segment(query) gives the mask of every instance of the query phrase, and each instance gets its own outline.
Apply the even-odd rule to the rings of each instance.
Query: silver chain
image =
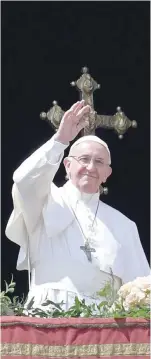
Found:
[[[84,237],[86,241],[86,243],[89,243],[88,239],[85,234],[81,225],[73,208],[71,205],[70,203],[70,205],[71,209],[76,219],[79,226]],[[98,201],[94,217],[91,227],[92,228],[93,228],[95,220],[96,220],[97,212],[98,212],[99,204],[100,200],[98,198]]]

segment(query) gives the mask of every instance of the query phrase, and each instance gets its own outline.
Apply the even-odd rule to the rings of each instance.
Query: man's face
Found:
[[[108,152],[105,147],[96,142],[88,141],[79,144],[73,148],[70,158],[70,156],[64,159],[64,163],[68,176],[71,181],[81,192],[90,193],[96,193],[99,189],[100,183],[105,183],[107,179],[110,175],[112,171],[110,166],[108,165],[109,161],[109,156]]]

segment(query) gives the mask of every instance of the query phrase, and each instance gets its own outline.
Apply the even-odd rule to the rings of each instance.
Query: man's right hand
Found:
[[[69,142],[73,140],[84,127],[88,124],[87,121],[87,116],[90,112],[91,108],[89,105],[84,105],[84,100],[80,101],[79,101],[72,106],[69,110],[65,112],[55,136],[56,141],[60,142],[64,144],[69,144]]]

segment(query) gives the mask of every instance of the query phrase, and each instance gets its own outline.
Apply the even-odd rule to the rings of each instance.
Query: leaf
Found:
[[[64,303],[64,302],[59,303],[61,304],[57,303],[56,303],[50,300],[48,300],[41,305],[43,306],[47,306],[51,304],[52,305],[61,310],[62,310],[61,305],[65,304]]]
[[[14,288],[8,287],[7,293],[14,293]]]
[[[5,296],[5,291],[2,291],[0,294],[0,299]]]
[[[106,301],[102,301],[98,306],[98,308],[101,308],[103,306],[107,306],[108,304],[108,302]]]
[[[17,285],[15,284],[17,283],[14,282],[10,283],[8,287],[11,288],[13,288]]]
[[[82,304],[76,295],[75,300],[75,305],[76,309],[80,309],[80,308]]]
[[[25,306],[27,310],[31,309],[34,303],[34,298],[33,296],[27,305],[25,301]]]
[[[12,300],[13,302],[13,304],[15,304],[19,303],[19,297],[18,296],[14,296]]]
[[[4,296],[2,297],[0,302],[2,303],[6,303],[8,304],[6,305],[11,304],[11,300],[8,296]]]
[[[5,291],[7,294],[8,289],[8,285],[6,281],[5,282],[4,280],[6,289]]]
[[[107,282],[103,288],[96,293],[101,297],[106,297],[111,296],[112,298],[112,286],[111,282]]]
[[[59,310],[55,310],[52,314],[52,317],[56,318],[57,317],[64,316],[64,312],[62,311],[61,313]]]

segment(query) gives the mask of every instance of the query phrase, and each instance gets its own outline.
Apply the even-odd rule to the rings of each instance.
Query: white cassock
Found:
[[[13,177],[14,183],[12,192],[14,207],[6,228],[6,236],[11,240],[19,245],[20,249],[17,264],[17,270],[28,270],[28,262],[30,258],[31,280],[31,285],[28,297],[29,301],[33,296],[35,300],[34,306],[39,306],[47,299],[57,302],[64,301],[66,309],[73,304],[75,295],[85,299],[89,304],[97,300],[96,292],[104,286],[106,280],[111,278],[113,272],[115,288],[117,289],[121,286],[121,282],[128,282],[139,276],[146,276],[150,274],[150,269],[143,250],[135,223],[113,208],[100,201],[93,232],[91,226],[94,218],[100,194],[82,194],[69,180],[64,186],[59,188],[52,182],[62,159],[67,146],[55,141],[55,135],[52,138],[25,160],[15,172]],[[87,238],[91,236],[90,246],[96,250],[92,254],[92,262],[89,262],[85,253],[80,247],[85,241],[82,230]],[[71,208],[71,206],[76,214],[77,220]]]

